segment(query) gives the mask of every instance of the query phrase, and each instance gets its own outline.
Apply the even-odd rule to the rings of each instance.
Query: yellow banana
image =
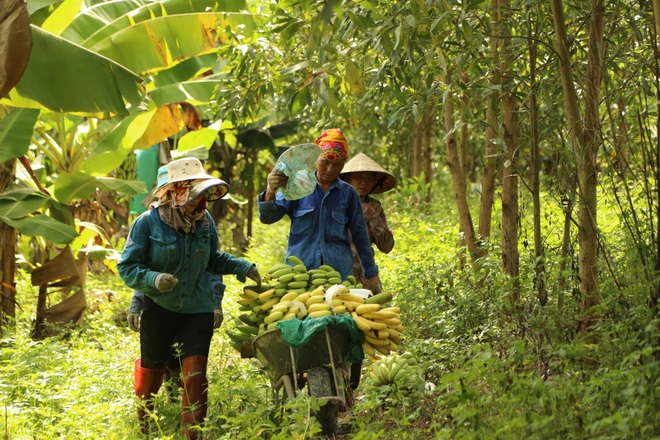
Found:
[[[347,313],[347,309],[346,306],[342,306],[344,305],[340,306],[333,307],[332,311],[333,311],[335,315],[338,315]]]
[[[263,292],[258,295],[258,299],[261,301],[265,301],[271,299],[275,294],[275,290],[276,289],[272,288],[268,290]]]
[[[390,343],[391,342],[387,339],[380,339],[373,337],[366,333],[364,335],[366,341],[370,343],[375,348],[380,346],[381,347],[388,347]]]
[[[315,318],[332,315],[332,312],[329,310],[320,310],[310,313],[308,313],[308,317]]]
[[[310,296],[305,303],[308,306],[319,303],[324,303],[324,297],[319,295],[315,296]]]
[[[237,301],[240,305],[252,306],[258,304],[258,300],[256,298],[254,299],[242,298]]]
[[[311,297],[312,296],[324,296],[325,294],[325,287],[323,286],[319,286],[310,292]]]
[[[360,315],[361,319],[365,320],[368,325],[369,325],[371,329],[376,330],[384,330],[388,328],[387,324],[384,323],[379,321],[372,320],[365,318],[361,316]]]
[[[353,302],[361,304],[365,302],[364,298],[359,295],[354,294],[350,293],[339,293],[335,296],[339,299]]]
[[[324,302],[320,302],[322,303],[316,303],[309,305],[308,304],[307,310],[308,314],[310,314],[317,311],[322,311],[322,310],[326,311],[330,311],[331,310],[331,306]]]
[[[282,319],[284,315],[284,313],[280,311],[276,311],[278,312],[273,312],[268,315],[264,320],[264,323],[268,325],[269,324],[278,321]]]
[[[386,346],[374,346],[374,348],[382,354],[386,356],[388,356],[390,353],[390,349]]]
[[[292,301],[298,298],[299,294],[295,292],[289,291],[287,293],[282,296],[280,301],[283,302]]]
[[[310,292],[306,292],[301,294],[298,294],[297,292],[293,292],[296,293],[298,296],[293,300],[298,301],[304,303],[311,297],[311,293]]]
[[[399,325],[401,324],[401,320],[398,318],[391,318],[389,319],[377,319],[377,321],[385,324],[389,327],[391,327],[397,330]]]
[[[400,307],[396,306],[397,307],[393,306],[391,307],[383,308],[381,309],[382,311],[395,312],[393,313],[399,314],[400,312]]]
[[[363,341],[361,344],[362,348],[363,348],[364,352],[370,356],[374,356],[376,355],[376,351],[372,345],[368,342],[367,341]]]
[[[261,307],[261,311],[267,311],[273,307],[273,306],[279,302],[279,298],[275,297],[263,303]]]
[[[351,315],[356,323],[359,329],[364,332],[368,332],[372,329],[371,328],[369,324],[368,321],[363,318],[362,318],[354,312],[352,312]]]
[[[278,321],[284,321],[297,318],[296,314],[292,313],[287,313]]]
[[[395,318],[399,318],[397,314],[393,312],[389,312],[382,310],[381,310],[374,312],[362,313],[362,316],[368,319],[382,320],[386,320]]]
[[[240,295],[241,296],[244,298],[253,299],[257,299],[258,297],[258,293],[246,287]]]
[[[383,307],[379,304],[368,304],[364,303],[366,304],[362,304],[356,308],[356,312],[360,315],[364,314],[365,313],[370,313],[378,311]]]

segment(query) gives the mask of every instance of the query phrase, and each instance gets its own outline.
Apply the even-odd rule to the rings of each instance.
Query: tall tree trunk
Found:
[[[519,135],[518,112],[518,104],[514,94],[513,69],[513,58],[510,47],[510,38],[506,37],[511,33],[507,26],[510,21],[510,2],[506,0],[500,3],[501,24],[499,28],[503,30],[502,51],[502,61],[500,65],[500,73],[503,85],[504,119],[503,131],[506,148],[505,159],[502,169],[502,260],[503,271],[512,279],[512,292],[511,299],[514,304],[519,300],[520,292],[519,268],[518,231],[519,216],[518,211],[518,141]]]
[[[426,202],[430,203],[431,199],[432,171],[432,151],[431,146],[433,118],[434,110],[432,106],[428,104],[425,112],[422,127],[423,125],[423,140],[422,144],[423,148],[423,164],[425,175],[425,183],[428,184],[428,189],[426,195]]]
[[[16,230],[3,222],[0,222],[0,246],[2,246],[2,258],[0,262],[0,335],[2,331],[2,326],[10,324],[15,316],[16,293],[15,288],[15,271],[16,259],[15,261],[17,235]],[[8,185],[15,180],[15,174],[14,167],[17,159],[13,159],[4,163],[0,163],[0,193],[4,192]]]
[[[451,133],[446,137],[447,157],[447,162],[451,173],[455,197],[457,204],[459,219],[459,227],[463,234],[466,246],[470,254],[472,263],[483,254],[477,243],[472,220],[465,190],[466,186],[461,168],[455,132],[451,132],[454,126],[453,106],[451,92],[445,102],[444,115],[444,127],[447,133]],[[450,86],[451,82],[451,78],[447,75],[443,79],[446,85]]]
[[[499,148],[496,142],[497,136],[498,100],[497,96],[495,92],[491,92],[488,96],[486,104],[486,116],[485,145],[483,171],[481,178],[481,192],[479,226],[479,235],[481,239],[486,240],[490,237],[495,188],[495,179],[497,171]],[[490,38],[490,58],[492,66],[498,66],[498,61],[499,39],[494,36]],[[495,90],[500,83],[499,68],[492,68],[489,78],[489,82],[492,90]],[[499,4],[497,0],[492,0],[491,7],[492,11],[491,16],[491,29],[495,29],[497,25]]]
[[[413,123],[413,128],[412,156],[411,161],[411,170],[410,168],[411,177],[416,177],[420,175],[422,167],[422,145],[424,129],[422,124]]]
[[[533,32],[530,26],[528,34],[530,44],[529,48],[530,80],[530,123],[532,156],[531,161],[531,188],[533,204],[533,219],[535,262],[535,272],[534,285],[539,302],[543,307],[547,302],[547,291],[545,285],[544,247],[542,238],[541,229],[540,180],[539,182],[540,168],[540,157],[538,133],[538,114],[536,68],[537,54],[536,31]],[[529,5],[526,11],[530,11]]]
[[[581,308],[581,330],[586,336],[597,319],[594,309],[601,301],[598,273],[597,188],[598,180],[596,163],[599,135],[598,104],[601,78],[605,0],[591,0],[590,31],[588,50],[587,75],[584,81],[585,111],[583,124],[579,113],[578,102],[568,50],[568,41],[562,4],[561,0],[552,0],[552,7],[558,56],[560,61],[560,70],[571,139],[577,160],[577,166],[579,197],[578,232],[579,245]]]
[[[653,8],[656,36],[655,48],[656,54],[660,52],[660,0],[653,0]],[[659,313],[660,293],[660,283],[655,283],[651,286],[650,299],[650,304],[651,310],[656,317]],[[655,156],[656,164],[656,170],[655,183],[660,182],[660,138],[656,138],[656,152]],[[655,271],[656,273],[660,273],[660,234],[657,234]],[[660,225],[660,191],[656,191],[658,199],[656,201],[656,225]],[[660,131],[660,118],[656,118],[656,133]],[[656,96],[656,106],[660,109],[660,96]],[[656,72],[656,85],[660,80]]]

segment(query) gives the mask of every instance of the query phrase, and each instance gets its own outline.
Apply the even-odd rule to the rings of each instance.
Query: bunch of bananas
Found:
[[[382,292],[378,294],[366,299],[364,303],[355,309],[351,314],[358,327],[364,334],[365,339],[362,343],[363,350],[370,356],[375,356],[378,352],[386,356],[393,352],[397,352],[398,346],[402,341],[401,333],[403,330],[399,313],[400,311],[399,307],[385,307],[383,306],[393,298],[390,292]]]
[[[413,386],[421,381],[420,371],[415,356],[409,352],[401,354],[393,354],[383,358],[373,363],[371,369],[370,376],[375,386],[396,384],[400,387],[406,387]]]
[[[244,342],[251,342],[255,336],[275,327],[280,321],[291,319],[317,318],[332,315],[347,314],[353,317],[359,329],[364,332],[365,340],[362,345],[366,353],[374,357],[377,352],[386,355],[397,350],[397,345],[401,343],[400,333],[403,329],[399,316],[399,307],[383,307],[393,298],[390,292],[382,292],[365,299],[362,295],[350,292],[353,288],[358,289],[362,287],[351,274],[342,282],[340,274],[329,265],[322,265],[317,269],[308,270],[298,257],[288,256],[287,263],[278,263],[270,268],[265,278],[265,282],[272,281],[275,285],[246,286],[240,296],[238,309],[244,313],[234,320],[234,329],[225,330],[238,351]]]

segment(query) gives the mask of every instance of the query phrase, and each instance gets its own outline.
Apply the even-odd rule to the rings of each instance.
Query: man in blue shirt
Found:
[[[370,243],[359,195],[352,186],[338,178],[348,157],[347,142],[340,129],[330,129],[325,131],[316,139],[316,143],[320,148],[315,175],[317,182],[314,193],[297,200],[286,200],[278,190],[288,182],[288,176],[281,172],[273,170],[268,176],[266,191],[258,196],[259,219],[262,223],[273,224],[288,215],[291,221],[287,252],[287,257],[291,255],[299,257],[308,269],[318,268],[322,264],[329,265],[339,272],[343,280],[353,273],[353,260],[350,242],[351,237],[355,246],[366,277],[378,279],[378,268],[375,263]]]

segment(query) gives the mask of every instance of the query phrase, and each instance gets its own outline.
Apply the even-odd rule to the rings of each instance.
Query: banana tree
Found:
[[[201,124],[191,106],[207,103],[215,86],[213,75],[218,74],[218,48],[250,36],[256,26],[252,15],[238,13],[244,2],[203,0],[192,2],[179,0],[147,1],[133,0],[81,5],[80,9],[72,10],[70,1],[58,2],[12,3],[15,8],[27,8],[30,16],[29,32],[32,42],[28,63],[18,83],[0,100],[0,104],[14,109],[0,120],[2,136],[14,140],[0,155],[6,175],[13,176],[15,158],[22,158],[32,185],[18,184],[0,198],[0,221],[24,234],[43,236],[56,243],[70,243],[76,235],[72,217],[58,214],[58,207],[91,197],[97,188],[129,195],[146,192],[144,184],[106,177],[135,149],[147,147],[187,128],[200,128]],[[13,298],[13,274],[2,272],[3,295]],[[15,240],[4,241],[3,255],[15,255]],[[36,171],[40,164],[46,165],[47,175],[42,182]],[[37,207],[30,211],[18,209],[19,205]],[[30,129],[31,136],[19,135]],[[68,231],[58,235],[53,230]]]

